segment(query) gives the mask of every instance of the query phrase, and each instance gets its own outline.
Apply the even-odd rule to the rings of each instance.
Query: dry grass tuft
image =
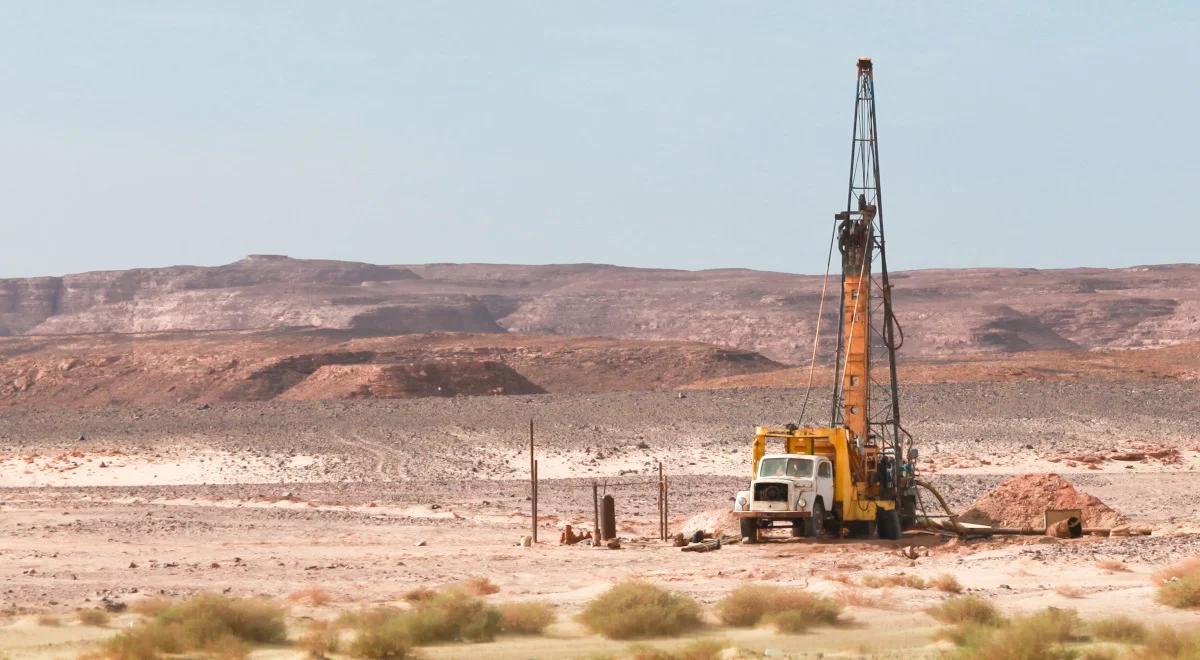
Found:
[[[964,589],[960,582],[951,574],[944,573],[937,576],[929,581],[929,586],[937,590],[945,593],[960,594]]]
[[[1149,631],[1143,623],[1131,617],[1123,615],[1120,615],[1092,621],[1088,625],[1088,629],[1093,636],[1100,640],[1127,643],[1142,643],[1147,638]]]
[[[869,574],[863,577],[861,581],[864,586],[871,588],[878,588],[901,587],[916,589],[925,589],[929,586],[924,579],[918,576],[900,573],[902,574],[884,575],[879,575]]]
[[[948,624],[978,624],[988,626],[998,626],[1005,620],[997,609],[991,602],[977,596],[967,595],[965,596],[952,596],[936,606],[925,610],[928,614],[940,622]]]
[[[247,656],[249,643],[277,643],[286,640],[285,609],[266,600],[230,598],[214,594],[201,594],[190,599],[167,606],[151,620],[107,640],[101,649],[101,657],[113,660],[137,660],[193,651],[200,651],[220,658],[238,658]]]
[[[832,575],[826,576],[826,579],[849,586],[853,586],[855,583],[853,576],[847,573],[837,573]]]
[[[636,645],[629,648],[625,653],[620,656],[622,660],[718,660],[723,650],[729,646],[723,641],[702,639],[691,642],[679,650],[673,652],[655,648],[647,645]]]
[[[42,614],[37,617],[37,624],[41,626],[50,627],[56,627],[61,625],[61,621],[58,616],[50,614]]]
[[[464,581],[461,586],[464,590],[473,595],[480,596],[491,595],[500,592],[500,587],[488,578],[481,576],[477,576]]]
[[[641,581],[626,581],[615,585],[587,605],[580,616],[580,621],[590,629],[612,639],[631,639],[647,637],[672,635],[701,626],[700,609],[694,600],[685,595],[670,592],[652,584]]]
[[[129,610],[140,615],[154,617],[172,605],[172,601],[165,598],[154,597],[136,601],[129,605]]]
[[[837,600],[817,595],[801,589],[751,584],[734,589],[716,604],[717,616],[726,625],[745,627],[757,625],[765,620],[768,614],[779,614],[791,610],[797,611],[808,618],[809,624],[832,624],[837,622],[843,607]]]
[[[297,647],[304,651],[308,657],[317,660],[324,660],[332,654],[337,653],[341,647],[340,632],[337,626],[327,621],[315,620],[309,623],[307,630],[297,639]]]
[[[327,591],[315,585],[311,585],[291,593],[286,599],[292,603],[301,603],[316,607],[322,606],[334,601],[333,596]]]
[[[501,621],[500,628],[502,632],[516,634],[539,634],[556,619],[552,605],[542,602],[511,602],[497,605]]]
[[[84,625],[98,627],[107,625],[111,618],[108,612],[104,610],[94,608],[90,609],[81,610],[77,613],[77,617],[80,623]]]
[[[1159,584],[1156,598],[1160,603],[1173,607],[1183,609],[1191,609],[1200,607],[1200,558],[1190,558],[1154,573],[1153,577]]]
[[[1080,588],[1073,585],[1060,585],[1054,589],[1056,593],[1067,598],[1078,599],[1085,597],[1085,592]]]
[[[844,587],[835,591],[835,598],[845,605],[887,610],[894,608],[889,598],[891,594],[887,591],[877,592],[866,591],[858,588]]]
[[[1103,560],[1096,563],[1097,568],[1109,572],[1127,572],[1130,570],[1126,564],[1118,560]]]

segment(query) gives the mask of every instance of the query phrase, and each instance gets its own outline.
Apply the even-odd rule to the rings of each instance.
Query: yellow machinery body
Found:
[[[864,447],[863,461],[855,460],[856,449],[848,427],[819,427],[790,429],[756,426],[756,436],[753,449],[753,465],[752,478],[758,474],[759,462],[767,451],[767,443],[772,440],[782,441],[783,445],[782,452],[787,453],[824,456],[831,460],[834,470],[834,502],[832,506],[837,509],[843,522],[875,522],[878,509],[892,510],[896,508],[896,500],[879,496],[877,487],[870,487],[866,479],[856,477],[855,463],[864,462],[874,463],[876,448]]]

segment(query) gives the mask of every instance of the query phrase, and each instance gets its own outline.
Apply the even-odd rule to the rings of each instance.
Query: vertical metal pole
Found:
[[[663,495],[663,521],[664,539],[669,535],[669,483],[664,473],[662,485]]]
[[[658,522],[660,541],[666,540],[665,529],[665,518],[662,464],[661,460],[658,464],[658,499],[657,497],[659,518]]]
[[[598,546],[602,539],[599,518],[599,506],[598,483],[594,481],[592,487],[593,493],[594,515],[594,523],[593,546]]]
[[[538,492],[537,463],[535,459],[534,432],[534,423],[531,417],[529,424],[529,442],[530,464],[531,492],[531,534],[533,543],[537,543],[538,539]]]

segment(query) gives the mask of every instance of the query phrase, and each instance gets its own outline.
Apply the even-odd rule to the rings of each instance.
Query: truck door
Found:
[[[834,487],[832,465],[828,460],[821,460],[817,469],[817,473],[815,481],[816,493],[822,498],[826,511],[831,510],[833,503],[833,499]]]

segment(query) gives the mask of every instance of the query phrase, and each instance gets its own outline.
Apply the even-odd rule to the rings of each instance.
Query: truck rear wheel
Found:
[[[901,527],[899,515],[897,511],[880,509],[877,514],[877,530],[879,538],[889,540],[897,540],[901,538]]]
[[[756,518],[744,517],[740,519],[740,529],[742,538],[749,543],[757,543],[759,539],[759,532]]]

